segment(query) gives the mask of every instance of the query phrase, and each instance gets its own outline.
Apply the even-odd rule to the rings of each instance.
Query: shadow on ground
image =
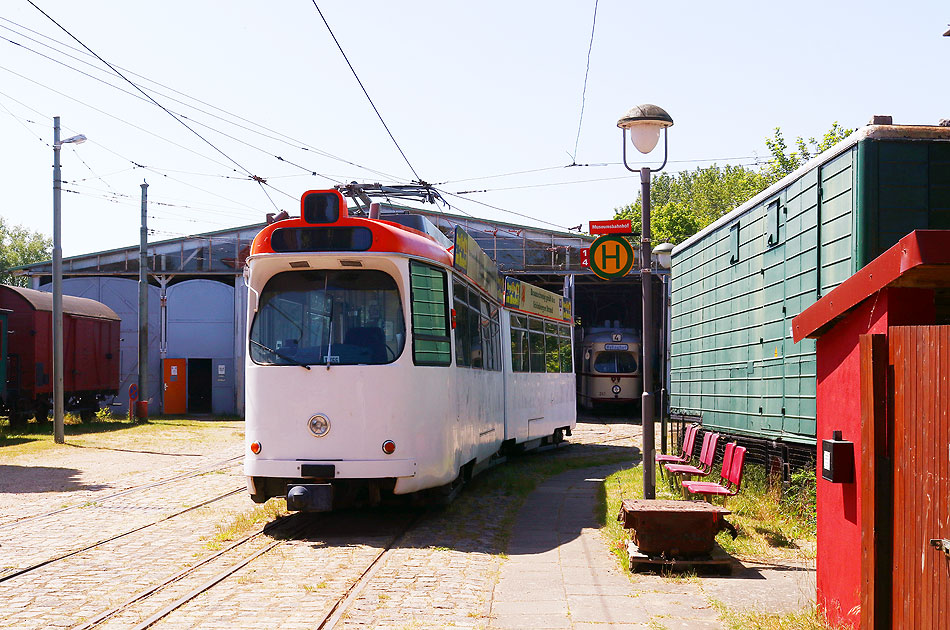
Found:
[[[0,493],[36,493],[86,491],[95,491],[110,487],[100,484],[86,484],[80,481],[81,471],[77,469],[39,466],[28,466],[0,465]]]
[[[418,519],[398,546],[439,551],[456,551],[494,555],[508,553],[511,529],[521,505],[543,481],[561,473],[601,467],[589,483],[600,484],[609,471],[640,462],[639,448],[599,444],[569,444],[556,448],[515,457],[484,472],[467,485],[453,503],[445,507],[428,506],[423,508],[398,507],[357,509],[314,515],[299,537],[333,546],[345,547],[354,544],[359,539],[377,539],[393,536],[400,525],[410,518]],[[573,522],[577,527],[559,530],[559,542],[544,538],[535,552],[548,551],[580,535],[582,527],[602,526],[606,497],[602,489],[598,489],[594,507]]]

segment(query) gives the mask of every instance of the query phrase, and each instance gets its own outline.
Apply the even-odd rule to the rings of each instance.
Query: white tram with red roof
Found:
[[[560,442],[576,426],[570,304],[559,296],[508,277],[503,285],[493,261],[459,228],[454,245],[426,220],[412,215],[412,227],[395,222],[411,215],[384,220],[349,216],[343,196],[334,190],[306,192],[301,199],[301,217],[272,223],[255,237],[244,273],[249,289],[246,377],[246,454],[244,467],[252,500],[262,502],[273,496],[286,496],[291,510],[325,511],[337,504],[375,503],[388,494],[405,494],[428,490],[448,494],[503,452]]]

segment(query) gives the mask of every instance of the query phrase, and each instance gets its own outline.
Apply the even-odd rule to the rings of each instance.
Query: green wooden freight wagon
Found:
[[[673,249],[672,271],[670,408],[689,416],[701,416],[704,427],[739,437],[763,440],[768,447],[795,448],[813,457],[816,438],[816,365],[814,340],[793,343],[790,323],[794,317],[914,229],[950,229],[950,126],[868,125]]]

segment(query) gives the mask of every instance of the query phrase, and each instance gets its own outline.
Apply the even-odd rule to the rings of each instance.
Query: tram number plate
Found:
[[[339,364],[340,362],[340,357],[335,355],[328,355],[324,357],[325,363],[329,364],[332,363]]]
[[[616,350],[620,350],[624,351],[628,350],[628,344],[620,344],[616,343],[612,344],[608,343],[604,345],[606,351]]]
[[[308,478],[335,478],[335,466],[331,464],[301,464],[301,477]]]

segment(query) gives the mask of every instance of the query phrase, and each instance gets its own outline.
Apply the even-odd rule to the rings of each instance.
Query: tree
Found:
[[[727,165],[723,167],[713,166],[677,173],[661,173],[651,185],[651,230],[654,243],[668,242],[676,244],[686,239],[753,196],[769,184],[764,174],[742,166]],[[632,219],[635,231],[641,220],[641,199],[616,210],[615,218]]]
[[[779,127],[775,128],[773,137],[765,140],[767,147],[772,155],[765,169],[770,184],[793,172],[814,156],[819,154],[850,135],[854,130],[841,127],[836,120],[831,129],[824,134],[820,142],[813,137],[808,139],[807,143],[801,136],[797,138],[795,144],[798,150],[788,153],[787,145]]]
[[[26,287],[27,277],[14,277],[8,270],[13,267],[51,259],[52,245],[52,239],[38,232],[33,232],[22,226],[12,226],[0,216],[0,283]]]
[[[823,135],[821,140],[797,138],[795,144],[797,150],[790,153],[780,128],[775,128],[773,136],[765,140],[771,156],[766,164],[758,170],[742,166],[727,165],[723,167],[716,165],[678,173],[661,173],[653,182],[651,188],[651,229],[654,244],[665,242],[678,244],[750,199],[773,183],[797,169],[812,157],[829,148],[852,133],[853,129],[845,129],[835,121],[830,130]],[[632,219],[635,231],[641,220],[641,200],[614,210],[616,219]]]

